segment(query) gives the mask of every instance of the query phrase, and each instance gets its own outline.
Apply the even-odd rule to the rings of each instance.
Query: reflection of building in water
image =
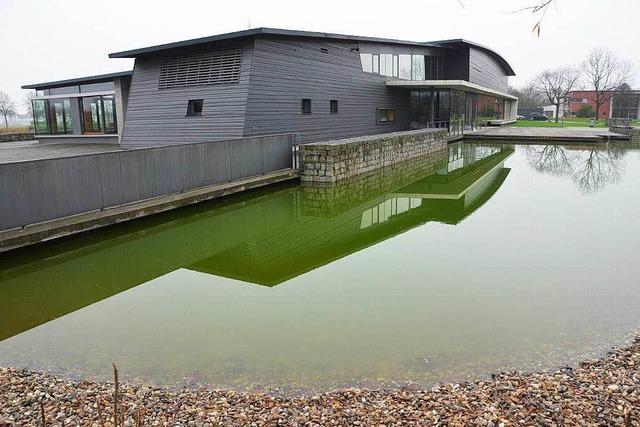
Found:
[[[377,205],[364,211],[362,214],[360,229],[364,229],[376,224],[384,222],[390,219],[394,216],[402,214],[412,209],[415,209],[421,206],[422,202],[421,198],[394,197],[384,201]]]
[[[283,186],[249,195],[171,212],[33,249],[28,252],[9,254],[0,261],[0,341],[7,338],[180,268],[184,268],[269,286],[275,285],[430,221],[456,224],[481,206],[497,191],[509,172],[502,163],[514,151],[511,147],[467,145],[457,144],[450,147],[449,157],[405,169],[395,167],[377,174],[331,186]],[[31,307],[41,307],[36,313]]]
[[[298,198],[302,205],[294,221],[283,230],[273,230],[269,233],[255,237],[188,267],[194,270],[264,285],[273,286],[430,221],[456,224],[480,207],[496,192],[510,171],[504,168],[504,161],[513,151],[512,147],[463,145],[459,143],[450,147],[449,159],[457,161],[462,151],[462,162],[450,172],[450,162],[433,164],[429,172],[416,174],[406,173],[403,181],[394,176],[376,174],[369,184],[372,188],[388,188],[388,179],[396,184],[396,188],[364,202],[351,198],[351,191],[341,191],[341,185],[349,189],[363,180],[330,186],[301,187],[302,197]],[[317,200],[326,200],[327,193],[331,195],[336,209],[329,211],[318,209]]]

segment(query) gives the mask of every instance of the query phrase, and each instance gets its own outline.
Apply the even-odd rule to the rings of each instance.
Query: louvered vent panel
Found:
[[[206,85],[235,83],[239,83],[242,57],[242,47],[234,47],[230,48],[219,49],[191,55],[169,58],[164,61],[161,67],[159,82],[159,89],[167,88]]]

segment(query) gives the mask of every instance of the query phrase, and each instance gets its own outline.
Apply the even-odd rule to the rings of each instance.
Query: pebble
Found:
[[[433,388],[355,389],[339,389],[321,394],[290,396],[265,393],[242,393],[229,390],[212,390],[207,388],[178,390],[144,385],[120,384],[123,420],[120,425],[186,426],[285,425],[291,426],[350,425],[362,426],[377,425],[476,425],[498,427],[518,425],[605,425],[640,426],[640,337],[628,347],[612,351],[601,359],[587,361],[573,367],[547,372],[522,373],[516,372],[503,372],[492,375],[491,380],[483,379],[472,382],[441,384]],[[45,373],[13,368],[0,368],[0,426],[27,425],[42,425],[40,403],[44,405],[47,425],[68,425],[113,426],[113,384],[109,382],[95,382],[64,379]]]

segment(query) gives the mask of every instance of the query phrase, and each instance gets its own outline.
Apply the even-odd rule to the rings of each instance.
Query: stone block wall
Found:
[[[383,168],[422,156],[433,155],[446,150],[448,133],[446,129],[423,129],[411,131],[398,132],[323,142],[300,145],[300,168],[301,180],[305,182],[335,182]]]
[[[630,138],[631,141],[640,141],[640,127],[615,126],[610,126],[609,129],[612,132],[621,134],[626,135]]]
[[[447,151],[443,150],[433,155],[418,157],[389,168],[385,168],[339,182],[333,183],[306,182],[301,185],[301,211],[303,215],[317,217],[334,217],[393,191],[403,187],[434,173],[438,170],[447,166]]]
[[[2,142],[25,141],[30,140],[34,140],[34,135],[31,133],[8,133],[6,134],[0,134],[0,143]]]

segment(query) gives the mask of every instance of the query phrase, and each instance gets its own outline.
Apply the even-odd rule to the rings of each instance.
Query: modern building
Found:
[[[126,71],[80,78],[34,84],[22,86],[23,89],[35,89],[36,97],[32,99],[33,121],[34,131],[41,140],[51,140],[70,139],[97,142],[118,142],[126,108],[132,71]]]
[[[598,119],[615,118],[629,118],[636,119],[640,118],[640,90],[627,90],[623,91],[608,92],[606,95],[606,101],[600,106]],[[575,117],[581,109],[589,105],[595,117],[596,107],[596,95],[595,91],[573,91],[569,93],[562,107],[562,114],[566,117]]]
[[[469,127],[481,119],[497,125],[516,120],[517,99],[507,93],[508,77],[515,73],[505,59],[490,48],[461,39],[426,42],[417,42],[313,32],[259,28],[109,54],[109,58],[135,58],[134,70],[127,72],[22,86],[39,92],[33,103],[35,131],[44,139],[66,140],[89,137],[94,141],[119,141],[124,145],[138,146],[211,141],[279,133],[298,133],[301,143],[436,126],[447,126],[453,121],[462,121]]]

